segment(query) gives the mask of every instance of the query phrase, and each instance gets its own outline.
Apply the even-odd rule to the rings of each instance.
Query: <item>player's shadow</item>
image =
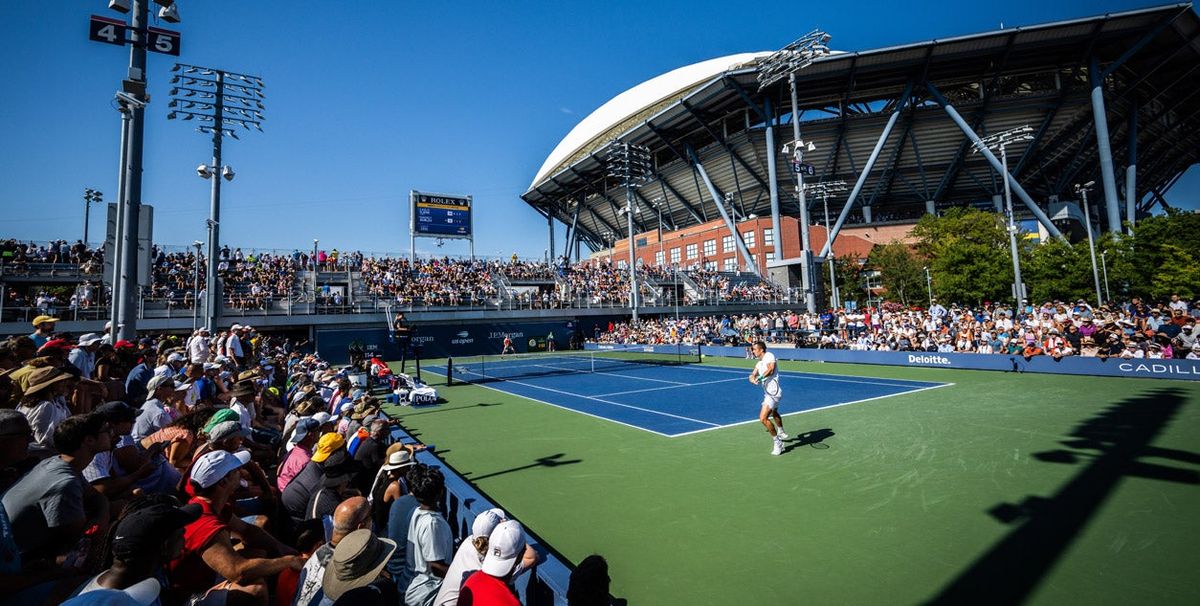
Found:
[[[485,479],[515,472],[542,467],[554,467],[575,464],[582,462],[582,459],[561,459],[566,455],[563,453],[555,453],[557,454],[537,458],[533,463],[502,470],[482,475],[475,476],[468,472],[461,474],[473,483]]]
[[[829,446],[823,442],[836,434],[831,428],[824,428],[807,432],[794,436],[785,442],[786,446],[783,452],[786,453],[796,448],[805,446],[809,446],[818,448],[823,447],[827,448]]]
[[[1043,577],[1070,548],[1075,539],[1122,481],[1130,477],[1193,485],[1200,484],[1200,474],[1193,467],[1200,464],[1200,455],[1192,452],[1156,447],[1152,444],[1187,402],[1187,394],[1177,388],[1159,388],[1117,402],[1077,425],[1060,443],[1062,448],[1032,454],[1033,460],[1053,465],[1076,465],[1078,471],[1052,495],[1031,494],[990,507],[985,514],[1013,529],[929,600],[929,604],[1020,604],[1037,588]]]

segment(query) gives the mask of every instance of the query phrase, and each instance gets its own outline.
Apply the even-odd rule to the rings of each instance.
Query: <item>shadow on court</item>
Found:
[[[566,456],[563,452],[552,455],[538,458],[533,463],[477,476],[473,475],[470,471],[461,474],[472,482],[477,482],[481,480],[520,471],[542,467],[555,467],[574,464],[582,462],[582,459],[561,459]]]
[[[831,428],[823,428],[794,436],[785,442],[786,445],[783,451],[785,453],[804,446],[809,446],[815,448],[827,448],[830,446],[823,441],[837,434]]]
[[[931,599],[929,604],[954,604],[977,603],[1017,604],[1024,601],[1063,554],[1124,477],[1135,477],[1188,484],[1200,484],[1200,474],[1195,470],[1143,461],[1148,456],[1190,465],[1200,464],[1200,455],[1190,452],[1152,447],[1152,443],[1186,402],[1186,395],[1178,389],[1156,389],[1117,403],[1079,424],[1061,443],[1065,448],[1033,454],[1038,461],[1055,464],[1081,465],[1079,471],[1052,496],[1028,495],[1020,503],[1001,503],[988,510],[988,514],[1003,523],[1013,526],[1013,530]]]
[[[491,403],[478,403],[473,405],[456,407],[442,407],[434,409],[402,414],[401,418],[431,414],[457,411],[470,410],[481,407],[489,407],[503,405],[499,402]]]

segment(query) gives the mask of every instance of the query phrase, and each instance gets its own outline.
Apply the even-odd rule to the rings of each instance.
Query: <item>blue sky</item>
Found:
[[[225,145],[225,162],[236,168],[237,178],[223,188],[222,241],[260,248],[307,248],[318,237],[323,248],[398,251],[408,250],[407,203],[409,189],[475,195],[476,254],[541,256],[546,245],[546,222],[518,199],[549,152],[581,118],[623,90],[677,67],[726,54],[775,49],[817,26],[833,34],[834,49],[855,50],[1147,6],[1139,1],[894,2],[863,0],[833,11],[810,10],[796,18],[752,10],[741,2],[457,2],[453,3],[178,0],[182,24],[157,24],[183,33],[181,62],[261,75],[267,84],[265,133],[249,133]],[[6,92],[0,104],[0,130],[7,140],[0,165],[0,236],[29,239],[78,238],[82,236],[83,187],[96,187],[115,200],[120,120],[110,101],[125,73],[129,51],[87,40],[88,15],[118,16],[101,0],[6,0],[0,31],[6,47],[0,61]],[[195,166],[210,159],[210,142],[188,123],[165,121],[172,57],[150,54],[148,70],[152,102],[147,111],[143,200],[156,208],[155,241],[181,245],[203,238],[210,187],[195,175]],[[1200,177],[1195,169],[1167,197],[1174,205],[1200,207]],[[466,243],[451,241],[437,250],[432,240],[418,241],[418,249],[464,255]],[[93,211],[92,240],[104,231],[102,212]]]

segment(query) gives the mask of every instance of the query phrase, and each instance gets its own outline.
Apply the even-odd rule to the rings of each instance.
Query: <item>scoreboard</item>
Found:
[[[412,232],[414,236],[426,236],[446,238],[472,238],[471,197],[428,193],[411,191],[412,211]]]

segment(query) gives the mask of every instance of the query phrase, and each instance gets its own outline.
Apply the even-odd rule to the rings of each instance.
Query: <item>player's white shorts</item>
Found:
[[[782,396],[781,391],[777,390],[773,395],[764,391],[764,397],[761,405],[771,411],[777,410],[777,408]]]

